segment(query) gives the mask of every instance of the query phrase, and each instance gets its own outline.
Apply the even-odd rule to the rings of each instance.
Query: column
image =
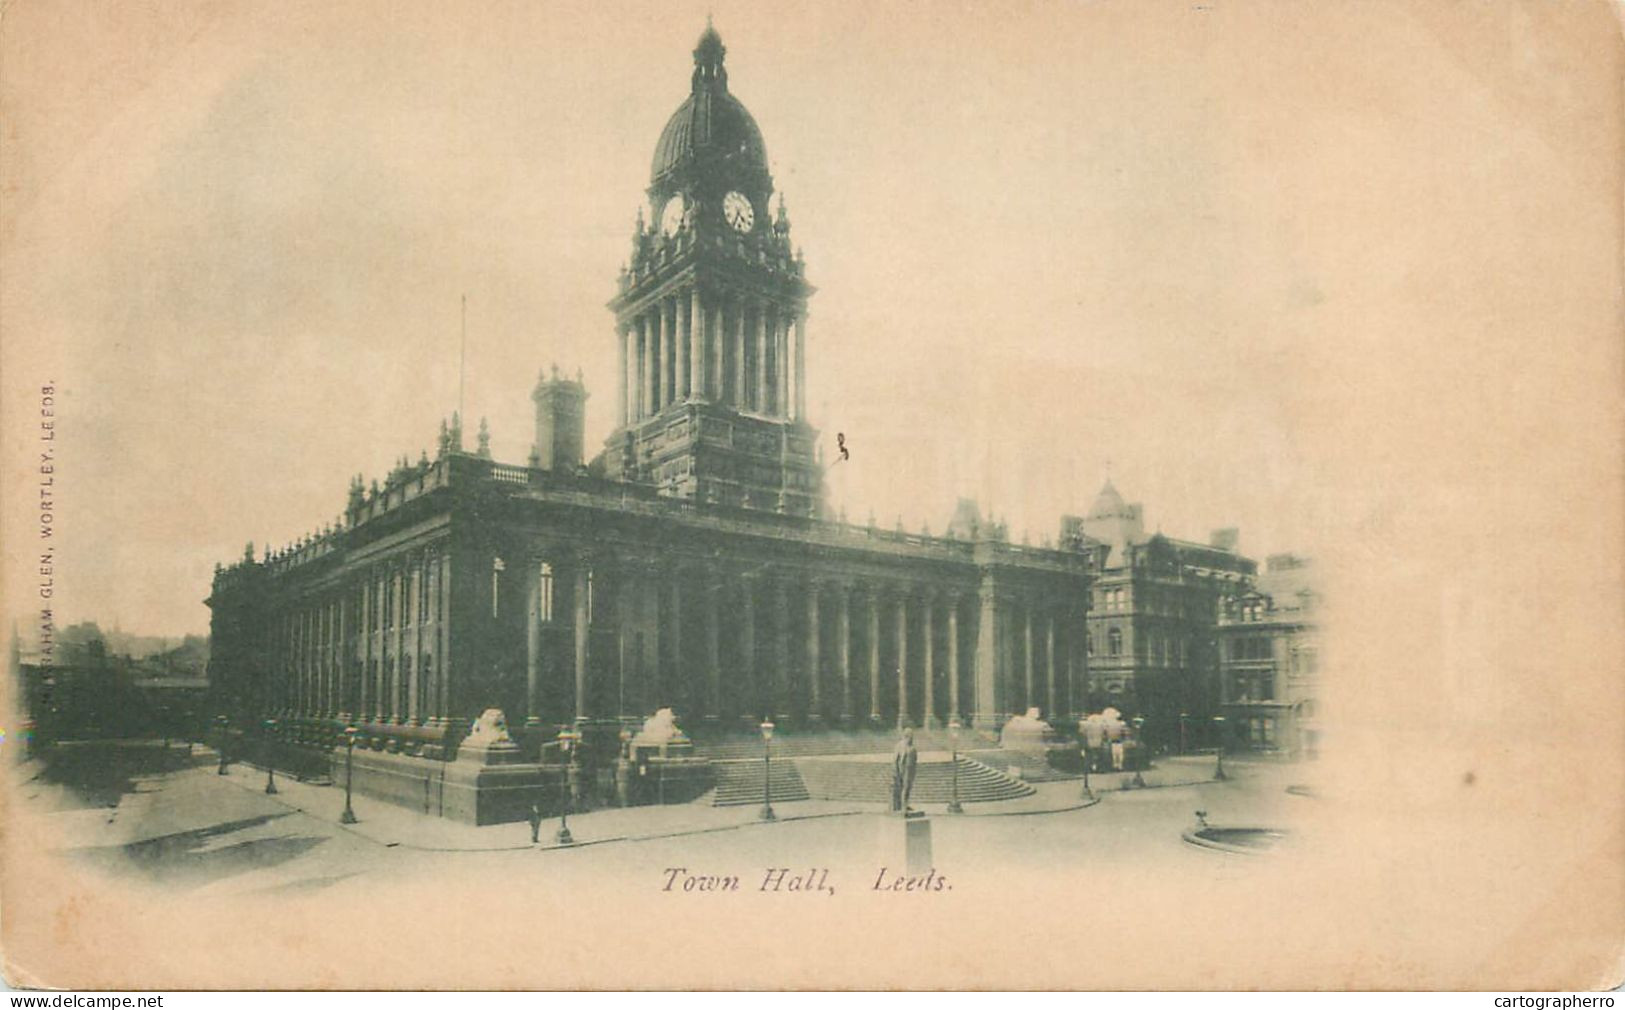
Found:
[[[1023,606],[1024,648],[1024,692],[1023,705],[1032,708],[1035,697],[1033,650],[1032,602],[1030,598]]]
[[[794,320],[795,340],[794,357],[794,418],[804,420],[806,416],[805,317],[804,313],[798,313]]]
[[[690,288],[690,340],[691,360],[690,365],[691,385],[691,398],[698,400],[707,400],[709,390],[707,357],[709,350],[707,333],[709,329],[699,286]]]
[[[421,645],[423,608],[421,595],[424,590],[424,558],[420,555],[413,559],[410,577],[411,591],[406,604],[411,623],[412,633],[410,637],[411,661],[408,672],[407,720],[413,724],[421,724],[421,712],[419,706],[419,692],[421,681]]]
[[[404,713],[400,704],[402,665],[404,647],[403,622],[405,614],[404,602],[406,583],[405,569],[399,569],[390,575],[392,589],[390,607],[392,621],[390,651],[391,656],[389,706],[390,722],[401,723]]]
[[[880,706],[879,608],[878,587],[871,584],[866,594],[868,606],[869,683],[870,721],[878,725],[882,718]]]
[[[676,399],[681,402],[690,399],[693,394],[692,378],[697,372],[691,371],[695,343],[693,339],[694,321],[689,313],[694,300],[690,294],[681,292],[676,296],[674,307],[678,336],[676,344],[677,368]]]
[[[619,369],[618,390],[618,419],[623,425],[629,422],[628,399],[629,386],[628,379],[628,327],[623,323],[617,329],[617,337]]]
[[[541,708],[540,699],[541,634],[540,619],[540,560],[532,557],[529,567],[526,613],[526,710],[524,726],[533,727],[539,725]]]
[[[652,315],[646,312],[639,316],[640,344],[640,417],[647,418],[655,412],[656,391],[655,386],[657,347],[657,334]]]
[[[843,723],[849,724],[853,716],[853,705],[850,656],[850,589],[848,583],[840,582],[835,587],[838,620],[837,629],[838,666],[842,696],[840,713]]]
[[[990,579],[984,579],[979,594],[980,605],[975,670],[974,723],[979,727],[997,728],[999,692],[999,679],[1002,673],[998,662],[999,650],[997,646],[997,605],[994,587]]]
[[[354,714],[356,721],[365,721],[370,715],[369,703],[371,699],[369,662],[371,657],[371,619],[372,611],[370,605],[371,575],[364,573],[362,578],[357,625],[358,652],[360,663],[357,705]]]
[[[675,300],[668,298],[663,298],[660,303],[663,322],[662,350],[663,366],[661,403],[663,408],[671,406],[678,399],[679,393],[677,386],[677,365],[682,355],[677,328],[677,306]]]
[[[953,593],[948,596],[947,653],[949,700],[949,719],[961,718],[959,693],[958,628],[958,613],[960,601],[958,593]]]
[[[774,583],[775,621],[773,687],[773,704],[774,720],[781,721],[787,719],[790,713],[788,676],[789,658],[788,638],[789,628],[789,617],[787,585],[783,578],[779,578]]]
[[[721,296],[716,296],[713,301],[706,302],[707,328],[707,368],[712,400],[725,401],[726,369],[726,336]]]
[[[898,712],[897,725],[901,727],[908,725],[909,718],[907,674],[908,670],[907,628],[908,594],[906,588],[897,594],[896,611],[896,631]]]
[[[439,594],[436,618],[440,637],[437,681],[438,699],[435,708],[435,724],[442,726],[448,722],[452,713],[453,690],[452,679],[454,675],[450,616],[453,599],[452,574],[452,558],[449,550],[440,557]]]
[[[587,558],[577,559],[574,575],[574,671],[575,717],[579,721],[587,718],[587,676],[589,652],[589,614],[588,601],[590,570]]]
[[[753,585],[754,579],[748,575],[742,579],[740,659],[741,663],[740,694],[756,710],[743,713],[752,724],[756,721],[756,717],[766,712],[763,702],[761,681],[756,668],[756,654]]]
[[[737,316],[735,323],[735,380],[733,404],[738,409],[748,409],[749,405],[747,378],[748,357],[746,351],[747,302],[742,298],[737,298],[734,303]]]
[[[776,376],[776,391],[774,408],[776,416],[788,418],[791,413],[789,405],[790,367],[788,350],[789,340],[789,320],[786,314],[780,313],[775,319],[775,347],[774,364]]]
[[[669,590],[669,611],[667,625],[671,632],[670,666],[666,668],[667,676],[663,681],[663,694],[656,700],[658,705],[679,706],[686,712],[689,693],[688,671],[683,656],[681,612],[682,613],[681,571],[673,570]]]
[[[754,393],[751,399],[751,409],[759,413],[766,413],[769,396],[768,384],[769,378],[767,365],[768,359],[768,306],[765,302],[758,302],[754,337],[756,352]]]
[[[1047,612],[1045,616],[1045,636],[1047,687],[1047,698],[1048,706],[1045,713],[1046,718],[1053,720],[1057,717],[1057,686],[1055,652],[1056,637],[1054,616],[1052,612]]]
[[[707,700],[705,715],[706,719],[714,719],[721,715],[721,690],[719,634],[719,607],[720,579],[715,569],[706,569],[707,585],[705,591],[705,617]]]
[[[934,618],[935,594],[928,590],[924,603],[923,618],[923,684],[922,727],[927,729],[934,728],[937,724],[934,701]]]
[[[821,720],[822,716],[820,655],[820,631],[819,596],[820,586],[817,580],[809,580],[806,591],[807,607],[806,672],[808,693],[807,712],[809,721],[814,722]]]

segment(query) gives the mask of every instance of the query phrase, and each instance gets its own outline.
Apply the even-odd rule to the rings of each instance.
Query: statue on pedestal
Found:
[[[894,750],[894,770],[892,804],[892,810],[906,817],[910,813],[909,802],[917,771],[918,753],[914,745],[912,728],[905,728]]]

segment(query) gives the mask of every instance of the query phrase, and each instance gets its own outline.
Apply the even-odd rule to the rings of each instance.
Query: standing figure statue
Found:
[[[892,811],[906,815],[909,810],[909,802],[917,770],[918,754],[914,744],[912,728],[905,728],[894,750],[894,771],[892,805]]]

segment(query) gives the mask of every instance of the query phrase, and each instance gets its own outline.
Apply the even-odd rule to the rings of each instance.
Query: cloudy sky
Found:
[[[692,48],[709,8],[725,41],[732,88],[757,117],[817,294],[810,305],[810,405],[828,440],[844,431],[855,455],[829,488],[851,517],[942,529],[957,495],[977,496],[1036,542],[1090,502],[1106,474],[1167,534],[1202,540],[1216,526],[1239,526],[1247,553],[1343,551],[1421,505],[1468,512],[1482,498],[1575,480],[1572,454],[1530,455],[1542,439],[1575,437],[1564,406],[1594,393],[1599,334],[1555,322],[1609,305],[1607,252],[1618,220],[1594,212],[1611,190],[1613,109],[1594,100],[1596,12],[1540,23],[1517,3],[1446,15],[1428,5],[1167,4],[371,4],[34,5],[7,11],[4,302],[11,616],[31,610],[31,457],[38,384],[58,384],[58,615],[166,634],[206,630],[209,572],[249,541],[280,544],[338,516],[350,474],[381,475],[402,452],[417,457],[458,400],[459,296],[468,295],[467,413],[490,418],[497,457],[520,462],[530,448],[530,386],[550,362],[586,375],[590,447],[608,434],[615,393],[610,298],[663,124],[687,92]]]

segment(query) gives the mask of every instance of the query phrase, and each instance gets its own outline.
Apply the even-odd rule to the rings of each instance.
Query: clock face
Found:
[[[675,234],[683,220],[685,212],[685,199],[680,196],[675,196],[668,201],[663,209],[660,224],[662,232],[669,236]]]
[[[727,194],[723,202],[723,213],[728,224],[741,233],[749,232],[753,226],[754,214],[750,201],[741,193],[734,191]]]

